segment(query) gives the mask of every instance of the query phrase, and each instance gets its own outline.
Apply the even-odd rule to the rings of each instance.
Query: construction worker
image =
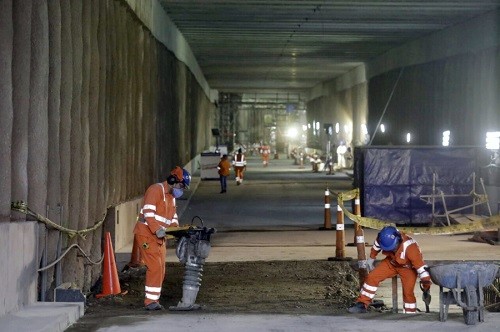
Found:
[[[176,199],[182,196],[184,189],[189,187],[191,176],[188,171],[178,166],[176,166],[171,172],[166,181],[149,186],[144,197],[144,205],[140,213],[138,220],[134,229],[134,235],[139,246],[141,259],[147,268],[146,272],[145,287],[145,298],[144,302],[146,310],[162,310],[163,306],[159,302],[162,284],[165,276],[166,246],[166,228],[179,226],[178,217],[176,210]]]
[[[432,282],[418,244],[414,239],[402,232],[393,226],[385,226],[379,233],[371,249],[370,256],[366,263],[370,272],[365,279],[359,296],[356,300],[356,304],[349,308],[347,312],[354,313],[366,313],[369,305],[373,299],[380,283],[384,280],[399,275],[402,283],[403,299],[404,304],[403,309],[403,313],[416,313],[417,309],[414,291],[417,275],[420,279],[420,286],[424,292],[429,292]],[[386,257],[375,267],[373,266],[377,254],[382,251]]]
[[[239,148],[233,159],[232,163],[234,168],[235,174],[236,184],[239,185],[242,183],[243,179],[243,173],[246,167],[246,159],[244,154],[243,153],[241,148]]]
[[[271,151],[270,152],[270,147],[266,145],[262,145],[260,149],[260,153],[262,158],[264,168],[265,167],[267,167],[269,163],[269,155]]]
[[[221,190],[220,193],[226,193],[227,189],[227,178],[230,174],[230,169],[231,165],[226,154],[224,154],[221,159],[219,163],[217,168],[220,179]]]

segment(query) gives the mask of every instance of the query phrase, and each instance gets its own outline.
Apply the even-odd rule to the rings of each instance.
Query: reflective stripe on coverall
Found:
[[[144,197],[144,204],[134,230],[134,234],[139,245],[142,261],[147,267],[145,282],[145,298],[144,302],[145,306],[154,302],[158,302],[160,297],[162,284],[165,276],[166,247],[164,238],[161,239],[156,236],[156,231],[162,228],[178,226],[175,198],[170,194],[166,192],[169,188],[167,182],[152,184],[147,190]]]
[[[414,289],[418,274],[421,281],[430,281],[430,275],[425,269],[427,266],[424,261],[419,246],[415,240],[401,232],[402,240],[396,252],[397,253],[382,251],[387,257],[381,261],[379,265],[372,271],[366,277],[359,296],[356,301],[361,302],[368,306],[373,299],[380,283],[384,280],[399,275],[401,280],[404,304],[403,309],[403,313],[416,313],[417,308],[416,303],[416,298],[414,294]],[[376,239],[371,250],[370,257],[375,259],[381,249]]]

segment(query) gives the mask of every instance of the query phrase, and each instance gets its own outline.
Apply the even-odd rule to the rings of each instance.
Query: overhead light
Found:
[[[406,142],[409,143],[411,142],[411,135],[412,134],[408,133],[406,135]]]
[[[340,124],[337,122],[335,125],[335,132],[338,134],[340,130]]]
[[[383,124],[381,124],[380,127],[381,132],[384,133],[385,133],[385,125]]]
[[[450,136],[451,134],[449,130],[447,130],[443,132],[442,145],[445,146],[449,146],[450,140]]]
[[[486,135],[486,149],[493,150],[500,150],[500,132],[498,131],[496,132],[487,132]]]
[[[287,134],[287,135],[289,138],[293,138],[297,137],[298,133],[298,130],[295,128],[289,128]]]

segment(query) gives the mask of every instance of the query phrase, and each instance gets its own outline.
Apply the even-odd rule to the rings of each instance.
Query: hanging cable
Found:
[[[401,77],[405,67],[402,67],[400,71],[399,75],[392,89],[391,93],[389,97],[382,113],[381,117],[380,117],[374,132],[373,135],[368,144],[370,146],[372,143],[375,137],[380,125],[383,118],[390,102],[393,96],[395,90]]]

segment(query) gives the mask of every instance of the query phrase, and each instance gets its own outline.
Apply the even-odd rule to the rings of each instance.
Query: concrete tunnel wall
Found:
[[[500,86],[500,51],[499,47],[500,11],[497,10],[397,47],[344,75],[331,81],[321,83],[312,90],[312,97],[307,104],[307,119],[310,124],[314,120],[321,123],[346,124],[350,127],[349,133],[345,134],[342,127],[340,135],[334,135],[334,144],[341,140],[346,140],[356,146],[367,144],[375,132],[375,128],[388,102],[388,106],[383,121],[388,128],[385,138],[377,132],[373,144],[385,144],[390,141],[396,145],[405,143],[406,131],[413,131],[415,140],[411,144],[422,145],[441,145],[442,132],[448,128],[452,132],[452,145],[485,145],[485,131],[498,131],[500,120],[499,104]],[[321,137],[317,138],[319,144],[317,148],[322,148],[326,139],[321,127]],[[367,124],[370,138],[361,131],[361,124]],[[399,73],[403,69],[400,81],[396,84]],[[389,96],[396,85],[392,99]]]
[[[156,39],[125,2],[117,0],[0,0],[0,188],[0,224],[2,228],[2,248],[6,247],[7,238],[11,244],[0,262],[7,267],[0,272],[0,279],[10,281],[1,285],[0,315],[13,311],[36,300],[36,271],[27,271],[25,266],[39,267],[45,238],[33,218],[11,210],[11,201],[26,201],[30,209],[70,229],[79,230],[91,227],[105,217],[108,208],[136,198],[152,183],[163,180],[174,165],[189,165],[193,158],[209,146],[215,107],[190,70]],[[100,275],[101,266],[89,264],[76,249],[63,258],[63,282],[71,282],[75,287],[88,291]],[[63,236],[65,247],[76,243],[96,262],[101,256],[102,226],[83,238]],[[48,262],[55,260],[58,232],[50,229],[48,237]],[[54,269],[48,270],[47,297],[51,298],[54,281]],[[25,245],[26,241],[37,244],[38,249]],[[24,249],[16,251],[14,243]]]

